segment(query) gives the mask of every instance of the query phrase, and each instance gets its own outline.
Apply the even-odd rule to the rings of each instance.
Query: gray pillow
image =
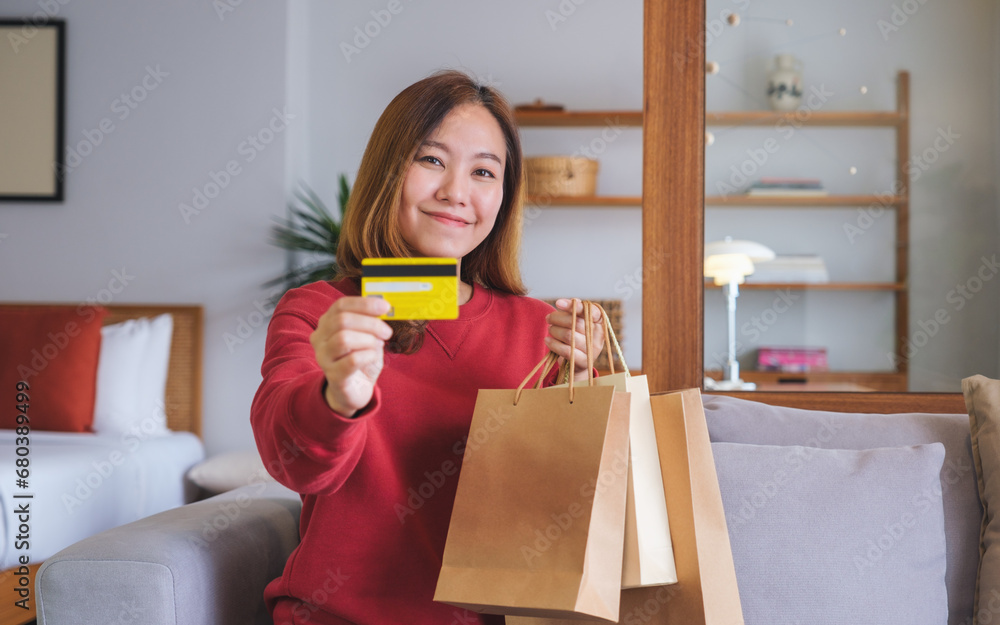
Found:
[[[861,449],[905,446],[941,442],[945,448],[945,460],[940,477],[945,513],[945,529],[948,552],[948,570],[946,574],[950,609],[949,625],[969,625],[972,613],[979,558],[979,531],[983,516],[972,457],[968,414],[929,414],[919,413],[885,414],[842,413],[779,407],[731,397],[706,395],[703,400],[711,441],[775,445],[800,445],[833,449]]]
[[[811,447],[712,443],[728,525],[746,625],[772,625],[776,623],[808,623],[812,625],[854,625],[894,623],[941,625],[948,620],[944,523],[939,476],[945,456],[942,444],[862,450],[834,450]]]

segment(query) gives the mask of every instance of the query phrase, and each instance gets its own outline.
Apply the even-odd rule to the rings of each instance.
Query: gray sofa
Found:
[[[966,415],[872,415],[807,411],[774,407],[722,396],[706,396],[704,403],[726,511],[746,624],[797,623],[929,623],[970,624],[979,554],[980,507]],[[298,539],[299,502],[295,494],[273,483],[254,484],[117,528],[75,544],[44,562],[36,581],[40,625],[81,625],[119,623],[190,625],[271,623],[260,596],[265,585],[278,574]],[[657,622],[647,606],[643,615],[622,615],[622,622]]]

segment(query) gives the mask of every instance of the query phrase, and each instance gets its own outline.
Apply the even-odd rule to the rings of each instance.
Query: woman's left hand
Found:
[[[575,300],[577,312],[576,327],[572,328],[572,308],[573,300],[559,298],[556,302],[557,310],[549,314],[546,319],[550,325],[549,335],[545,337],[545,342],[549,349],[563,361],[571,357],[575,359],[575,381],[586,380],[588,376],[584,311],[582,301]],[[603,319],[599,308],[592,306],[591,313],[593,321],[593,353],[596,360],[604,345]]]

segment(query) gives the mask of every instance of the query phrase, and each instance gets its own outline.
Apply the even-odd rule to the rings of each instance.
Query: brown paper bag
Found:
[[[647,379],[644,375],[632,376],[628,369],[618,341],[606,312],[600,305],[590,302],[601,310],[610,374],[601,376],[594,381],[598,385],[612,386],[630,394],[630,450],[626,504],[622,588],[656,586],[677,583],[677,579],[669,528],[669,522],[652,415]],[[624,371],[616,373],[614,355],[611,350],[616,349]]]
[[[567,388],[521,389],[540,367],[544,366],[538,384],[555,360],[553,356],[540,363],[517,390],[479,390],[434,599],[478,612],[614,621],[618,619],[622,560],[629,429],[628,421],[629,395],[611,387],[574,385]]]
[[[678,581],[677,585],[622,590],[619,622],[628,625],[740,625],[744,622],[727,527],[699,389],[689,389],[672,393],[651,395],[651,402],[666,497]],[[530,619],[507,617],[507,625],[570,625],[575,621]]]

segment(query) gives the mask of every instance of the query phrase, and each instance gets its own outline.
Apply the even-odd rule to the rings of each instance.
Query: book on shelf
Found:
[[[752,184],[747,192],[747,196],[766,197],[821,197],[829,195],[820,180],[808,178],[762,178]]]
[[[799,373],[829,371],[826,348],[822,347],[759,347],[758,352],[757,366],[759,371],[766,371],[786,373]]]
[[[779,255],[768,261],[758,261],[754,263],[754,272],[746,277],[747,283],[797,283],[818,284],[830,282],[829,273],[822,257],[815,255]]]

